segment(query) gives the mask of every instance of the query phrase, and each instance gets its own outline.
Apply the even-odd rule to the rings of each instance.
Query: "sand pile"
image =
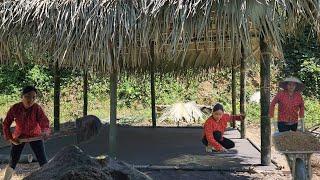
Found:
[[[53,179],[58,180],[110,180],[114,179],[118,180],[141,179],[141,180],[150,179],[150,177],[135,169],[129,165],[123,162],[115,160],[111,158],[107,157],[100,159],[92,158],[87,155],[80,149],[76,146],[70,146],[65,148],[56,154],[48,163],[38,170],[32,173],[28,176],[23,179],[28,180],[49,180]]]
[[[296,132],[290,131],[286,131],[288,132],[282,132],[275,135],[274,136],[274,143],[277,150],[282,151],[320,151],[320,143],[318,139],[316,137],[309,133],[297,131]]]

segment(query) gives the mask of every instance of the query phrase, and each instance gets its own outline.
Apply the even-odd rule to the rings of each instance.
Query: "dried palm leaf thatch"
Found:
[[[126,1],[110,0],[106,1],[86,0],[81,1],[71,0],[66,1],[62,0],[23,0],[21,1],[10,1],[2,3],[0,7],[0,17],[2,17],[0,29],[2,41],[9,40],[13,37],[18,37],[25,36],[32,45],[35,54],[46,52],[50,52],[56,60],[59,60],[60,65],[65,64],[63,65],[81,68],[84,66],[91,66],[100,70],[106,71],[111,67],[118,68],[123,64],[131,67],[135,67],[139,65],[138,57],[132,55],[142,55],[138,53],[133,54],[130,52],[141,52],[144,47],[144,42],[149,42],[149,39],[143,39],[142,33],[147,33],[149,27],[144,27],[142,32],[143,21],[137,21],[144,11],[146,4],[142,1]],[[17,46],[27,42],[22,41],[13,45]],[[129,53],[127,57],[124,53]],[[130,57],[131,61],[126,60]],[[121,61],[115,61],[121,59]]]
[[[167,107],[162,115],[159,119],[160,122],[162,122],[166,120],[172,120],[176,123],[182,122],[191,123],[201,120],[202,120],[204,115],[200,109],[195,102],[191,101],[192,102],[182,103],[176,103],[171,106]]]
[[[0,3],[0,52],[8,54],[7,49],[22,49],[30,46],[33,53],[41,57],[44,52],[49,53],[54,57],[53,61],[59,61],[59,65],[70,66],[76,68],[90,68],[100,72],[107,72],[113,69],[121,71],[131,70],[136,71],[148,71],[150,64],[150,49],[149,44],[152,40],[155,44],[156,71],[182,71],[186,69],[219,67],[237,65],[241,57],[241,46],[244,47],[249,56],[255,53],[255,43],[262,33],[277,51],[274,52],[281,52],[281,42],[283,33],[293,31],[299,22],[303,20],[314,25],[315,29],[319,31],[319,0],[313,0],[172,0],[34,0],[16,0]],[[0,55],[0,62],[4,61],[7,56]],[[286,21],[291,26],[284,26]],[[44,63],[42,57],[39,63]],[[23,57],[18,57],[23,61]]]
[[[269,42],[273,44],[277,49],[281,50],[281,26],[287,20],[292,24],[297,24],[301,18],[309,19],[314,25],[318,26],[317,22],[318,12],[319,7],[317,1],[310,0],[298,1],[293,0],[279,1],[273,1],[265,0],[261,1],[253,0],[247,0],[231,1],[227,0],[217,1],[199,1],[199,0],[171,1],[155,0],[152,13],[160,19],[155,23],[156,34],[159,34],[157,44],[161,45],[167,43],[164,41],[170,42],[171,47],[164,50],[171,51],[174,55],[176,51],[181,50],[186,54],[190,44],[197,44],[204,41],[209,43],[208,47],[214,47],[222,58],[220,64],[231,64],[232,60],[238,63],[241,56],[240,51],[241,45],[248,49],[250,55],[252,51],[252,36],[259,37],[260,32],[266,36]],[[171,30],[168,35],[164,39],[163,32],[169,29]],[[291,25],[285,29],[292,29],[295,27]],[[225,56],[230,54],[232,56]]]

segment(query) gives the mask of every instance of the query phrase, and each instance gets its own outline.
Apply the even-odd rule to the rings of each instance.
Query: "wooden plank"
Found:
[[[41,136],[37,137],[29,138],[19,139],[19,142],[24,143],[33,142],[34,141],[43,140],[43,137]]]
[[[319,155],[320,151],[278,151],[284,154],[307,154],[318,153]]]
[[[155,88],[155,63],[154,46],[154,42],[151,42],[150,45],[150,51],[151,57],[150,62],[151,62],[150,66],[151,86],[151,100],[152,118],[152,127],[156,127],[156,105]]]
[[[261,119],[260,117],[261,125],[261,164],[264,165],[270,165],[271,161],[271,124],[270,119],[268,113],[269,113],[270,93],[270,68],[271,54],[271,50],[269,46],[265,41],[264,37],[261,34],[260,41],[261,58],[260,63],[260,87],[261,97],[260,101],[261,105]]]
[[[235,172],[250,172],[250,166],[248,163],[247,167],[235,167],[237,168],[231,167],[225,167],[225,168],[210,166],[203,166],[191,165],[183,166],[165,165],[133,165],[133,167],[139,170],[173,170],[192,171],[216,171]]]

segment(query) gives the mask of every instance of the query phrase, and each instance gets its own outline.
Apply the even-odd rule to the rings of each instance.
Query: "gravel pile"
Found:
[[[282,132],[277,134],[273,136],[275,147],[277,150],[282,151],[320,151],[320,143],[318,139],[316,137],[309,133],[297,131],[288,131],[286,132]]]
[[[65,148],[59,152],[46,164],[41,168],[33,172],[23,179],[28,180],[80,180],[129,180],[133,179],[142,180],[147,180],[151,178],[146,175],[135,169],[126,163],[121,161],[115,160],[106,156],[105,158],[101,159],[92,158],[86,154],[80,149],[76,146],[70,146]]]

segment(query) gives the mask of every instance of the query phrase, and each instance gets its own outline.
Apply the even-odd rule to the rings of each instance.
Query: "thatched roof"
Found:
[[[190,68],[209,68],[219,66],[227,66],[238,63],[241,56],[240,50],[242,45],[248,57],[258,50],[259,35],[263,34],[275,49],[281,51],[282,30],[293,30],[298,22],[302,20],[309,22],[317,29],[319,16],[319,0],[129,0],[19,0],[0,3],[0,62],[4,63],[9,60],[10,51],[17,55],[22,62],[24,49],[39,55],[37,59],[42,63],[47,62],[45,57],[48,52],[53,55],[54,59],[59,61],[60,65],[76,67],[91,67],[98,71],[103,72],[107,71],[114,67],[119,70],[149,70],[150,42],[154,42],[155,46],[156,66],[159,71],[177,71]]]

